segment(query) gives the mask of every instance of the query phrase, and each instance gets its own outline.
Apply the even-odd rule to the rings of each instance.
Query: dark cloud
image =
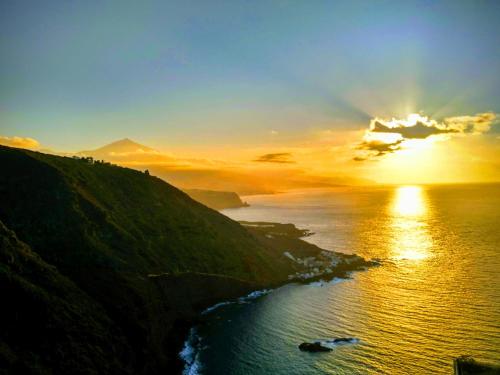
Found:
[[[295,163],[295,161],[291,160],[292,153],[271,153],[269,154],[265,154],[258,157],[258,158],[252,161],[256,162],[260,162],[277,163]]]
[[[387,143],[379,140],[366,140],[361,143],[355,148],[359,150],[364,150],[370,152],[374,156],[381,156],[390,153],[394,152],[401,149],[401,145],[400,144],[404,141],[401,139],[396,141]],[[358,160],[356,161],[361,161],[367,159],[367,157],[362,157],[358,156]]]
[[[416,122],[416,124],[412,126],[408,126],[400,125],[396,127],[390,127],[383,124],[379,121],[375,121],[373,125],[371,132],[378,133],[391,133],[400,134],[403,138],[410,139],[424,139],[432,135],[442,134],[449,133],[455,133],[459,130],[448,128],[438,128],[435,124],[431,124],[427,125],[422,122]]]
[[[368,158],[364,157],[357,156],[352,159],[355,161],[363,161],[368,160],[366,159]]]

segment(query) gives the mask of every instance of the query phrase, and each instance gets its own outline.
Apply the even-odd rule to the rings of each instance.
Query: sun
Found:
[[[393,212],[398,215],[405,216],[421,216],[425,211],[425,206],[423,202],[422,193],[422,188],[419,186],[402,186],[397,189],[395,201],[393,207]]]

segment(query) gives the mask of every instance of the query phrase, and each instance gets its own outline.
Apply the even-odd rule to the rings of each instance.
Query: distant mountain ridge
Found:
[[[127,138],[121,140],[116,141],[94,150],[81,151],[76,154],[78,156],[91,156],[96,159],[114,162],[127,156],[131,156],[135,159],[147,158],[152,155],[156,158],[161,158],[165,161],[175,160],[166,156],[153,148],[140,144]],[[183,189],[179,187],[195,200],[211,208],[218,210],[227,208],[242,207],[247,206],[236,193],[232,192],[200,189]]]
[[[82,151],[78,152],[78,154],[89,155],[99,155],[103,156],[115,154],[126,153],[141,152],[139,151],[148,152],[158,152],[152,148],[143,145],[131,140],[127,138],[124,138],[101,147],[94,150]]]

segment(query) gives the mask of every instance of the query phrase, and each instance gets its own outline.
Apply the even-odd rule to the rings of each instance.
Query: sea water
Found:
[[[311,190],[272,195],[245,197],[251,207],[224,210],[224,214],[236,220],[290,222],[316,233],[305,239],[323,248],[383,260],[382,266],[355,273],[351,279],[307,285],[287,285],[251,301],[222,305],[206,313],[207,323],[196,328],[195,361],[185,370],[203,374],[452,374],[452,359],[461,355],[472,355],[475,359],[500,364],[500,185],[450,185],[446,186],[398,186],[371,188],[338,188],[326,190]],[[330,353],[309,353],[298,350],[299,343],[333,339],[341,337],[356,338],[352,342],[334,345]]]

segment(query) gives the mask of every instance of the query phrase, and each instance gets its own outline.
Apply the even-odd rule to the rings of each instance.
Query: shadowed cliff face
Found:
[[[230,208],[235,208],[248,206],[248,204],[242,201],[240,197],[234,192],[216,191],[197,189],[184,189],[183,191],[187,194],[193,199],[211,208],[216,210],[220,210]]]
[[[47,264],[0,221],[0,288],[2,300],[0,327],[0,369],[13,374],[49,373],[53,370],[59,373],[124,373],[134,359],[134,355],[127,343],[120,329],[107,315],[103,308],[93,300],[70,280],[59,273],[56,267]]]
[[[48,155],[0,146],[0,194],[2,202],[0,209],[2,252],[1,266],[5,301],[11,307],[1,325],[2,369],[12,365],[28,367],[36,363],[57,373],[67,373],[64,366],[73,366],[72,372],[121,373],[163,373],[175,365],[175,346],[184,338],[177,329],[194,318],[199,310],[220,299],[235,297],[259,287],[278,283],[286,279],[291,267],[280,251],[267,247],[238,223],[194,201],[185,194],[157,178],[121,167]],[[53,345],[56,341],[62,343],[59,352]],[[46,331],[55,325],[58,334]]]

